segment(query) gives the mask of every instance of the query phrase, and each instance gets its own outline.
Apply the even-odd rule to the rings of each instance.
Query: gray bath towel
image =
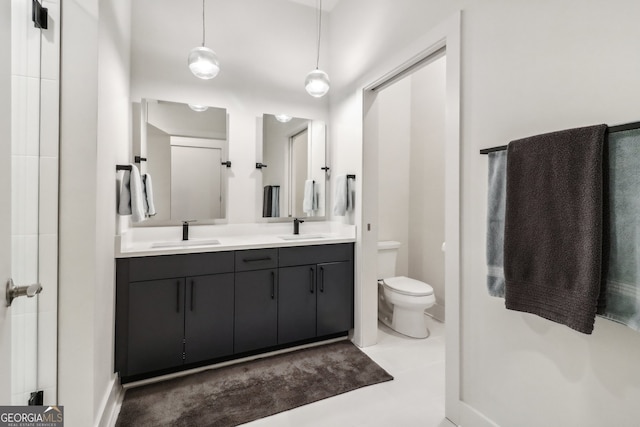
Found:
[[[506,308],[535,314],[587,334],[592,333],[601,287],[602,278],[603,220],[603,152],[606,124],[540,135],[511,142],[508,147],[507,168],[507,194],[505,216],[504,262],[505,280],[505,302]]]
[[[486,252],[487,266],[487,284],[489,295],[496,297],[504,297],[505,290],[504,289],[505,284],[503,264],[504,222],[506,195],[506,167],[507,151],[503,150],[489,153],[489,170],[488,183]]]
[[[611,133],[608,138],[609,152],[609,183],[610,229],[610,245],[609,264],[606,288],[606,307],[602,316],[606,318],[626,325],[635,330],[640,332],[640,129]]]

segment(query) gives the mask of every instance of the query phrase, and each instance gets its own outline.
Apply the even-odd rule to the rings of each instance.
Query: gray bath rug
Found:
[[[366,386],[392,380],[390,375],[348,340],[338,342],[238,364],[127,390],[117,422],[116,427],[136,426],[229,427],[235,426]]]

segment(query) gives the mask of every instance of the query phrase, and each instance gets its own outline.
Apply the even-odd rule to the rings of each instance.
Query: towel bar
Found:
[[[354,174],[349,174],[345,177],[347,177],[347,179],[351,179],[355,180],[356,179],[356,175]]]
[[[131,165],[116,165],[116,171],[125,170],[131,171],[132,169]]]
[[[629,130],[638,129],[640,128],[640,122],[633,122],[630,123],[608,127],[607,132],[612,133],[620,132]],[[502,145],[504,146],[499,146],[483,149],[480,150],[480,154],[483,155],[493,152],[505,150],[507,149],[507,145]]]

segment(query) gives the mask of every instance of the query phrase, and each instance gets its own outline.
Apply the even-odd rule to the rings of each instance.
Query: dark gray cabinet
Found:
[[[199,362],[233,354],[233,273],[215,275],[137,282],[132,282],[129,286],[129,312],[128,371],[129,375],[175,367],[183,364]]]
[[[305,265],[304,266],[286,267],[279,269],[278,330],[278,343],[283,344],[308,339],[316,336],[316,265]]]
[[[185,284],[186,295],[185,302],[185,363],[189,364],[213,359],[233,354],[234,277],[233,273],[220,274],[187,278]]]
[[[147,373],[179,368],[186,364],[192,364],[233,354],[233,300],[234,296],[233,253],[211,253],[123,259],[116,260],[116,349],[115,361],[116,369],[124,380]],[[195,276],[188,273],[213,273]]]
[[[119,373],[123,383],[155,375],[271,349],[279,348],[347,333],[353,326],[353,243],[324,245],[116,259],[116,320],[115,371]]]
[[[279,267],[278,342],[282,344],[346,332],[353,327],[353,246],[349,244],[339,245],[311,246],[280,249]]]
[[[129,289],[129,319],[128,358],[127,372],[131,375],[182,365],[183,359],[184,312],[183,308],[184,292],[184,279],[169,279],[130,283]]]
[[[318,264],[317,321],[317,335],[322,336],[347,331],[353,327],[353,276],[354,272],[352,262],[346,261],[337,262]]]
[[[242,353],[273,346],[277,344],[277,318],[278,274],[277,265],[278,249],[260,249],[235,252],[235,265],[236,269],[235,280],[234,353]]]

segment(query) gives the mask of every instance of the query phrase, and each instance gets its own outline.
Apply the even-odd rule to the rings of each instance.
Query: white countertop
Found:
[[[149,227],[131,228],[115,238],[115,257],[120,258],[223,251],[282,247],[318,245],[356,242],[356,231],[355,226],[334,222],[306,222],[300,225],[300,234],[293,236],[291,223],[273,223],[206,225],[189,225],[189,241],[182,241],[182,227]]]

